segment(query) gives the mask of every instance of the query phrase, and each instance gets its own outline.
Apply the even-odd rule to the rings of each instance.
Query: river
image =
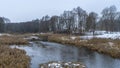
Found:
[[[55,61],[70,62],[79,62],[79,61],[86,65],[87,67],[88,68],[120,68],[120,59],[115,59],[110,57],[106,55],[100,54],[96,52],[91,51],[85,48],[79,48],[72,46],[64,45],[56,43],[48,42],[42,42],[38,41],[40,42],[31,42],[29,46],[11,46],[14,47],[25,50],[27,52],[27,56],[28,54],[31,58],[31,68],[39,68],[39,64],[46,63],[51,61]]]

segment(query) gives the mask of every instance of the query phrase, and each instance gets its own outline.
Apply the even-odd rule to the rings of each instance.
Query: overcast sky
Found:
[[[64,10],[72,10],[72,9],[77,7],[78,6],[79,6],[88,12],[94,11],[100,14],[102,10],[106,7],[108,7],[112,5],[115,5],[117,8],[119,12],[120,10],[120,0],[0,0],[0,16],[3,16],[8,18],[13,22],[28,21],[38,18],[40,19],[42,16],[47,15],[61,15],[59,14],[63,13]]]

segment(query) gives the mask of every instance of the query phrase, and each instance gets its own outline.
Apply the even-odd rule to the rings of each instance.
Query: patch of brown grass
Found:
[[[113,43],[120,48],[120,39],[116,39],[112,41],[114,42]]]
[[[119,52],[120,48],[120,40],[118,39],[113,39],[115,40],[111,39],[105,39],[96,38],[92,39],[88,40],[89,41],[85,44],[83,45],[86,47],[92,50],[102,53],[107,54],[115,58],[120,58],[120,50]],[[111,44],[110,45],[110,43],[111,43]]]
[[[89,40],[88,39],[87,44],[97,44],[106,43],[110,41],[111,39],[99,38],[94,38]]]
[[[21,45],[28,44],[28,41],[24,39],[23,38],[23,37],[16,35],[12,36],[14,35],[9,36],[5,35],[1,36],[0,37],[0,68],[29,68],[30,66],[30,57],[25,54],[27,53],[23,50],[22,50],[15,48],[11,48],[7,45],[15,45],[13,44],[17,45]]]
[[[75,41],[70,39],[70,37],[69,36],[57,35],[51,35],[53,36],[48,36],[48,41],[55,42],[59,43],[66,44],[74,45],[75,43]]]
[[[29,56],[27,56],[25,51],[23,50],[18,49],[14,48],[13,49],[8,47],[9,46],[1,46],[0,44],[0,68],[29,68],[30,64],[30,60]]]
[[[5,45],[12,45],[16,44],[17,45],[21,45],[28,44],[28,41],[22,38],[23,37],[15,36],[0,36],[0,44]]]

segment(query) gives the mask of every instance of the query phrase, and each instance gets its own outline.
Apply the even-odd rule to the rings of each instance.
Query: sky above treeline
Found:
[[[72,9],[77,7],[79,6],[83,9],[87,11],[88,13],[93,11],[99,14],[100,16],[100,14],[103,9],[112,5],[115,5],[116,6],[118,11],[120,11],[120,0],[0,0],[0,16],[8,18],[13,22],[20,22],[29,21],[37,18],[39,19],[44,16],[47,15],[51,16],[54,15],[58,15],[62,14],[64,10],[72,10]]]

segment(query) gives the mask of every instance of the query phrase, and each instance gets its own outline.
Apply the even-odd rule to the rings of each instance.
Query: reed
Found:
[[[28,41],[22,38],[23,37],[15,36],[9,36],[3,35],[5,36],[0,36],[0,44],[3,45],[23,45],[28,44]]]
[[[30,66],[30,57],[25,54],[27,53],[23,50],[17,49],[18,48],[13,48],[13,49],[6,45],[0,45],[0,68],[29,68]]]

